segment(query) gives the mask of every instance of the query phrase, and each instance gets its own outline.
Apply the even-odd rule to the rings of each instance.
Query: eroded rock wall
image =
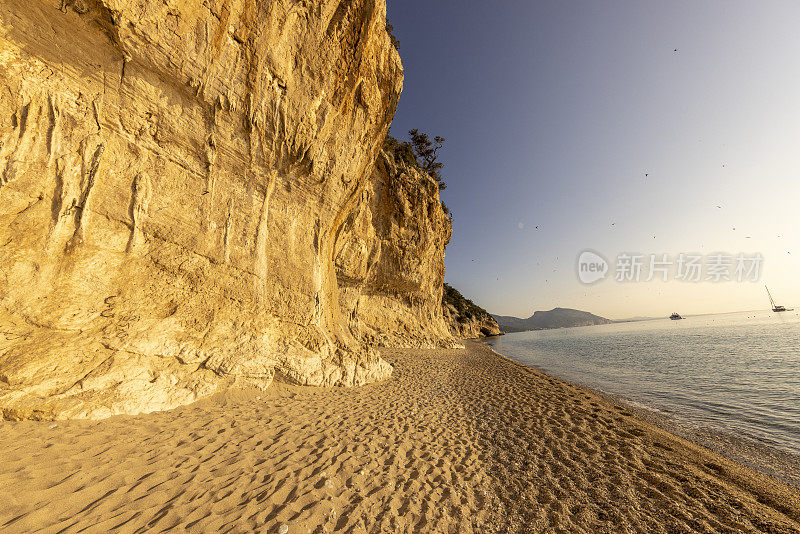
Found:
[[[444,275],[444,253],[452,233],[452,225],[440,202],[438,185],[430,176],[416,168],[396,161],[392,154],[382,151],[356,211],[352,212],[343,227],[343,238],[338,239],[335,259],[340,293],[340,308],[347,311],[351,319],[350,326],[352,334],[370,346],[401,347],[451,347],[455,345],[442,316],[441,300]]]
[[[358,385],[388,377],[392,369],[366,341],[384,338],[379,305],[403,302],[388,315],[408,318],[409,329],[422,326],[432,306],[421,301],[436,299],[436,283],[423,272],[393,279],[389,270],[416,266],[409,252],[386,252],[392,240],[423,228],[386,229],[397,216],[365,205],[376,201],[375,163],[402,90],[402,65],[385,31],[385,0],[140,0],[1,0],[0,5],[0,293],[0,406],[7,418],[97,417],[170,408],[204,397],[231,383],[267,387],[275,374],[309,386]],[[359,251],[343,252],[351,241],[346,227],[370,210],[383,262],[359,279],[344,264],[360,262]],[[447,343],[437,322],[433,334],[416,334],[422,342]],[[446,238],[424,249],[440,262]]]

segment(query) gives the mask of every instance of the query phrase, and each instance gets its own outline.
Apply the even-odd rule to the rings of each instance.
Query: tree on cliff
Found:
[[[384,141],[383,149],[387,152],[393,155],[395,159],[413,167],[420,168],[419,162],[417,160],[412,147],[410,143],[406,141],[401,141],[388,134]]]
[[[446,184],[441,176],[440,171],[443,165],[438,159],[438,152],[443,146],[445,139],[439,136],[434,137],[432,142],[427,134],[420,132],[416,129],[411,129],[409,133],[413,150],[420,167],[432,177],[436,180],[442,190],[446,188]]]
[[[398,140],[390,135],[386,137],[383,148],[398,160],[429,174],[437,183],[440,190],[444,190],[447,186],[440,173],[443,164],[438,161],[438,152],[445,142],[444,138],[436,136],[432,142],[427,134],[419,132],[416,128],[408,132],[412,142]]]

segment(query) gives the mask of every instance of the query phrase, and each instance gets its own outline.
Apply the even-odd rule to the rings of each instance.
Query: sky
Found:
[[[611,318],[711,313],[767,308],[766,283],[780,304],[800,306],[800,52],[800,1],[529,1],[389,0],[389,19],[399,40],[405,73],[404,90],[391,131],[398,138],[413,127],[447,139],[440,157],[447,186],[441,197],[453,213],[454,234],[446,252],[446,281],[493,314],[524,316],[559,306],[585,310]],[[738,254],[761,255],[757,281],[705,281],[714,253],[734,256],[733,274]],[[701,282],[675,281],[675,264],[666,281],[646,281],[652,253],[675,263],[679,254],[704,256]],[[588,248],[608,260],[608,277],[590,286],[578,278],[577,257]],[[616,281],[620,254],[643,255],[641,281]]]

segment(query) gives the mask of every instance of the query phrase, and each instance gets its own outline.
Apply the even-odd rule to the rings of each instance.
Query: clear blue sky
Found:
[[[800,304],[800,29],[800,1],[729,1],[489,2],[389,0],[389,18],[400,41],[406,81],[392,133],[399,138],[411,127],[448,139],[441,156],[448,188],[442,196],[454,214],[454,234],[446,258],[446,280],[493,313],[527,317],[534,311],[560,306],[583,309],[610,317],[703,313],[763,308],[767,302],[763,282],[787,305]],[[609,279],[593,286],[582,286],[576,277],[576,257],[586,248],[599,251],[613,263],[621,252],[651,254],[760,252],[764,257],[761,284],[659,282],[622,284]]]

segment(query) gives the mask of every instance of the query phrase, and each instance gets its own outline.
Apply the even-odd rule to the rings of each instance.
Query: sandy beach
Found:
[[[385,350],[382,355],[396,368],[390,381],[354,389],[314,389],[276,383],[268,392],[234,391],[173,411],[98,421],[0,422],[0,532],[158,532],[171,529],[201,532],[515,532],[728,531],[800,532],[800,491],[668,433],[591,392],[503,358],[482,345],[467,342],[467,350]]]

